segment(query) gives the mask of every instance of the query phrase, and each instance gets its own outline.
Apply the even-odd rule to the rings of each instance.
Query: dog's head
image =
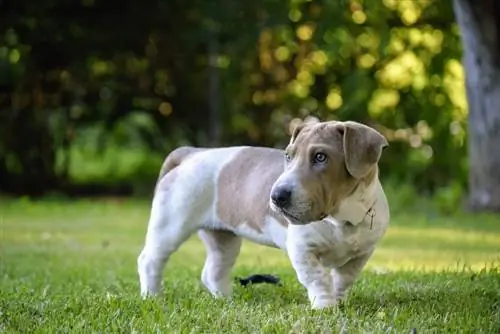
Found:
[[[286,166],[284,171],[276,181],[271,189],[270,202],[273,209],[282,213],[291,224],[305,224],[322,219],[328,215],[335,215],[342,201],[351,195],[361,183],[369,184],[376,179],[378,171],[377,164],[380,158],[382,151],[389,144],[384,136],[371,127],[355,122],[350,121],[344,122],[331,121],[329,122],[306,122],[295,127],[285,153]]]

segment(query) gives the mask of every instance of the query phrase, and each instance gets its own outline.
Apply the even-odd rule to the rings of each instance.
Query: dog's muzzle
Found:
[[[274,205],[278,208],[284,210],[285,210],[290,207],[292,196],[292,191],[289,187],[283,186],[281,186],[274,189],[271,194],[271,200]]]

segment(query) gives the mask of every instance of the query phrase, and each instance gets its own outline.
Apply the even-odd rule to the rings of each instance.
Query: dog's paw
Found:
[[[336,307],[337,303],[335,299],[329,296],[317,296],[319,297],[315,297],[311,298],[311,308],[314,310],[318,310]]]

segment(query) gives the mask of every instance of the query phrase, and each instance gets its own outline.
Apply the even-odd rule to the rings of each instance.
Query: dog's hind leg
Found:
[[[242,242],[242,238],[229,231],[203,230],[199,230],[198,234],[205,245],[207,254],[205,263],[202,274],[202,282],[213,295],[219,297],[231,295],[232,289],[230,275],[232,267],[233,267],[239,254]]]
[[[169,258],[181,245],[191,235],[198,229],[190,223],[189,216],[180,212],[170,205],[159,195],[153,202],[144,248],[137,259],[138,271],[140,283],[141,294],[143,297],[155,295],[159,293],[164,268]]]

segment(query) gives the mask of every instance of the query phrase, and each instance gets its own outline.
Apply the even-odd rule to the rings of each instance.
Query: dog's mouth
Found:
[[[281,214],[292,224],[299,225],[303,224],[301,219],[297,216],[287,210],[276,205],[271,201],[270,200],[270,205],[272,210]]]
[[[280,210],[281,213],[289,220],[291,224],[298,225],[304,225],[309,223],[322,221],[324,219],[328,217],[328,215],[323,213],[322,213],[315,219],[308,219],[306,220],[302,219],[286,210]]]
[[[299,217],[284,209],[278,208],[279,211],[289,220],[291,224],[300,225],[304,224],[304,223]]]
[[[271,206],[274,211],[278,212],[284,216],[291,224],[296,225],[304,225],[310,222],[319,221],[320,221],[327,217],[328,215],[324,213],[320,213],[317,219],[304,219],[297,215],[283,208],[281,208],[271,203]]]

